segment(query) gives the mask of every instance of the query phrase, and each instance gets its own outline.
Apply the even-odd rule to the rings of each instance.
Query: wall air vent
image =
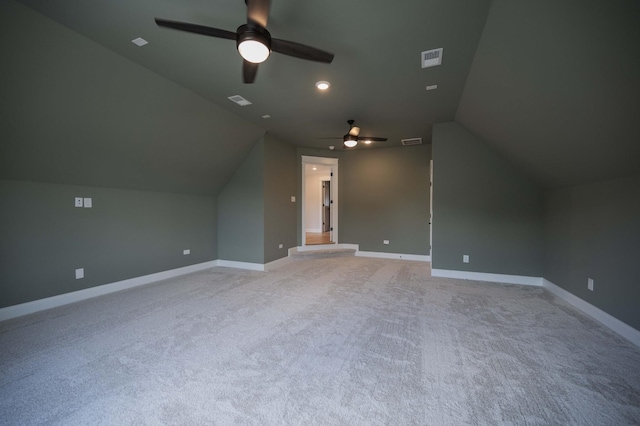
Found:
[[[429,67],[441,65],[442,61],[443,51],[443,47],[438,49],[434,49],[427,51],[423,51],[421,54],[421,64],[422,68],[427,68]]]
[[[401,141],[404,146],[418,145],[422,144],[422,138],[411,138],[409,139],[402,139]]]
[[[251,102],[239,95],[234,95],[227,98],[230,100],[241,106],[245,106],[253,104]]]

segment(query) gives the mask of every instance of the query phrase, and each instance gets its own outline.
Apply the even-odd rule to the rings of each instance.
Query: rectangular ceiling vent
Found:
[[[234,95],[227,98],[230,100],[241,106],[245,106],[253,104],[251,102],[239,95]]]
[[[421,62],[422,68],[426,68],[441,65],[442,61],[443,52],[443,48],[439,48],[421,52]]]
[[[417,145],[422,144],[422,138],[412,138],[408,139],[401,139],[402,145],[406,146]]]

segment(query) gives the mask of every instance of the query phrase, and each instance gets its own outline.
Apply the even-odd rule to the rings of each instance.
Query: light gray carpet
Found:
[[[640,350],[541,288],[431,278],[428,263],[348,257],[297,261],[267,273],[218,268],[0,323],[0,423],[8,425],[49,424],[116,424],[379,425],[545,424],[607,425],[640,424]]]

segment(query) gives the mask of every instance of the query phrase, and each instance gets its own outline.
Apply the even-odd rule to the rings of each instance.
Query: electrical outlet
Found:
[[[389,240],[383,240],[383,244],[387,245],[390,244]]]
[[[279,249],[283,249],[283,244],[281,244],[283,243],[279,244]]]
[[[81,197],[75,197],[75,202],[74,206],[77,207],[83,207],[83,198]]]
[[[80,268],[75,270],[75,277],[76,279],[80,279],[84,278],[84,268]]]
[[[184,249],[183,251],[183,255],[189,255],[190,253],[190,249]]]
[[[593,291],[594,291],[594,280],[590,278],[588,278],[588,290]]]
[[[469,263],[470,259],[469,260],[469,255],[463,255],[463,263]]]

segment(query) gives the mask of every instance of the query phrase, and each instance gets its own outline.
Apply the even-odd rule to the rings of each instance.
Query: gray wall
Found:
[[[297,168],[298,196],[301,200],[302,189],[301,180],[302,172],[301,155],[333,158],[339,158],[339,180],[338,184],[339,198],[338,210],[339,220],[339,243],[359,244],[361,250],[366,251],[423,255],[429,255],[429,166],[431,145],[421,146],[368,149],[359,149],[351,151],[338,151],[318,150],[298,148]],[[297,218],[298,244],[302,243],[301,221],[302,217],[302,205],[297,205]],[[391,240],[389,245],[382,244],[384,239]]]
[[[216,259],[216,212],[215,199],[210,196],[188,195],[2,180],[0,184],[0,307],[8,306],[78,290]],[[74,199],[78,196],[93,198],[93,209],[74,208]],[[75,268],[85,268],[85,279],[75,280]],[[183,249],[191,249],[191,255],[183,255]]]
[[[264,138],[261,138],[255,145],[218,196],[218,253],[220,259],[225,260],[264,264],[264,205],[264,163],[265,147]]]
[[[15,2],[3,0],[0,4],[0,51],[2,55],[2,67],[0,113],[0,179],[5,179],[195,194],[217,194],[264,131],[168,80]],[[122,40],[143,55],[145,50]]]
[[[297,232],[296,207],[298,203],[291,202],[291,196],[297,195],[296,174],[296,148],[291,145],[281,142],[269,134],[265,134],[264,163],[264,264],[288,255],[288,248],[295,247]],[[283,244],[283,248],[279,250],[279,244]]]
[[[342,214],[339,221],[341,242],[359,244],[360,250],[365,251],[425,255],[429,255],[429,162],[431,158],[431,145],[420,145],[418,146],[353,150],[344,153],[339,176],[342,187],[340,194],[340,205]],[[382,244],[385,239],[390,241],[389,245]]]
[[[545,196],[544,247],[544,278],[630,325],[640,330],[640,269],[637,264],[640,244],[640,175],[632,177],[548,191]],[[594,292],[587,290],[587,278],[594,278]]]
[[[542,277],[543,218],[543,196],[540,188],[481,141],[473,136],[457,123],[451,122],[434,126],[433,139],[434,180],[433,195],[433,241],[432,264],[434,268],[443,269]],[[470,255],[470,263],[466,264],[461,261],[464,254]]]
[[[489,144],[520,168],[532,172],[546,187],[562,187],[606,180],[640,173],[640,120],[640,48],[640,2],[633,0],[604,1],[600,0],[527,1],[493,0],[454,120]]]

